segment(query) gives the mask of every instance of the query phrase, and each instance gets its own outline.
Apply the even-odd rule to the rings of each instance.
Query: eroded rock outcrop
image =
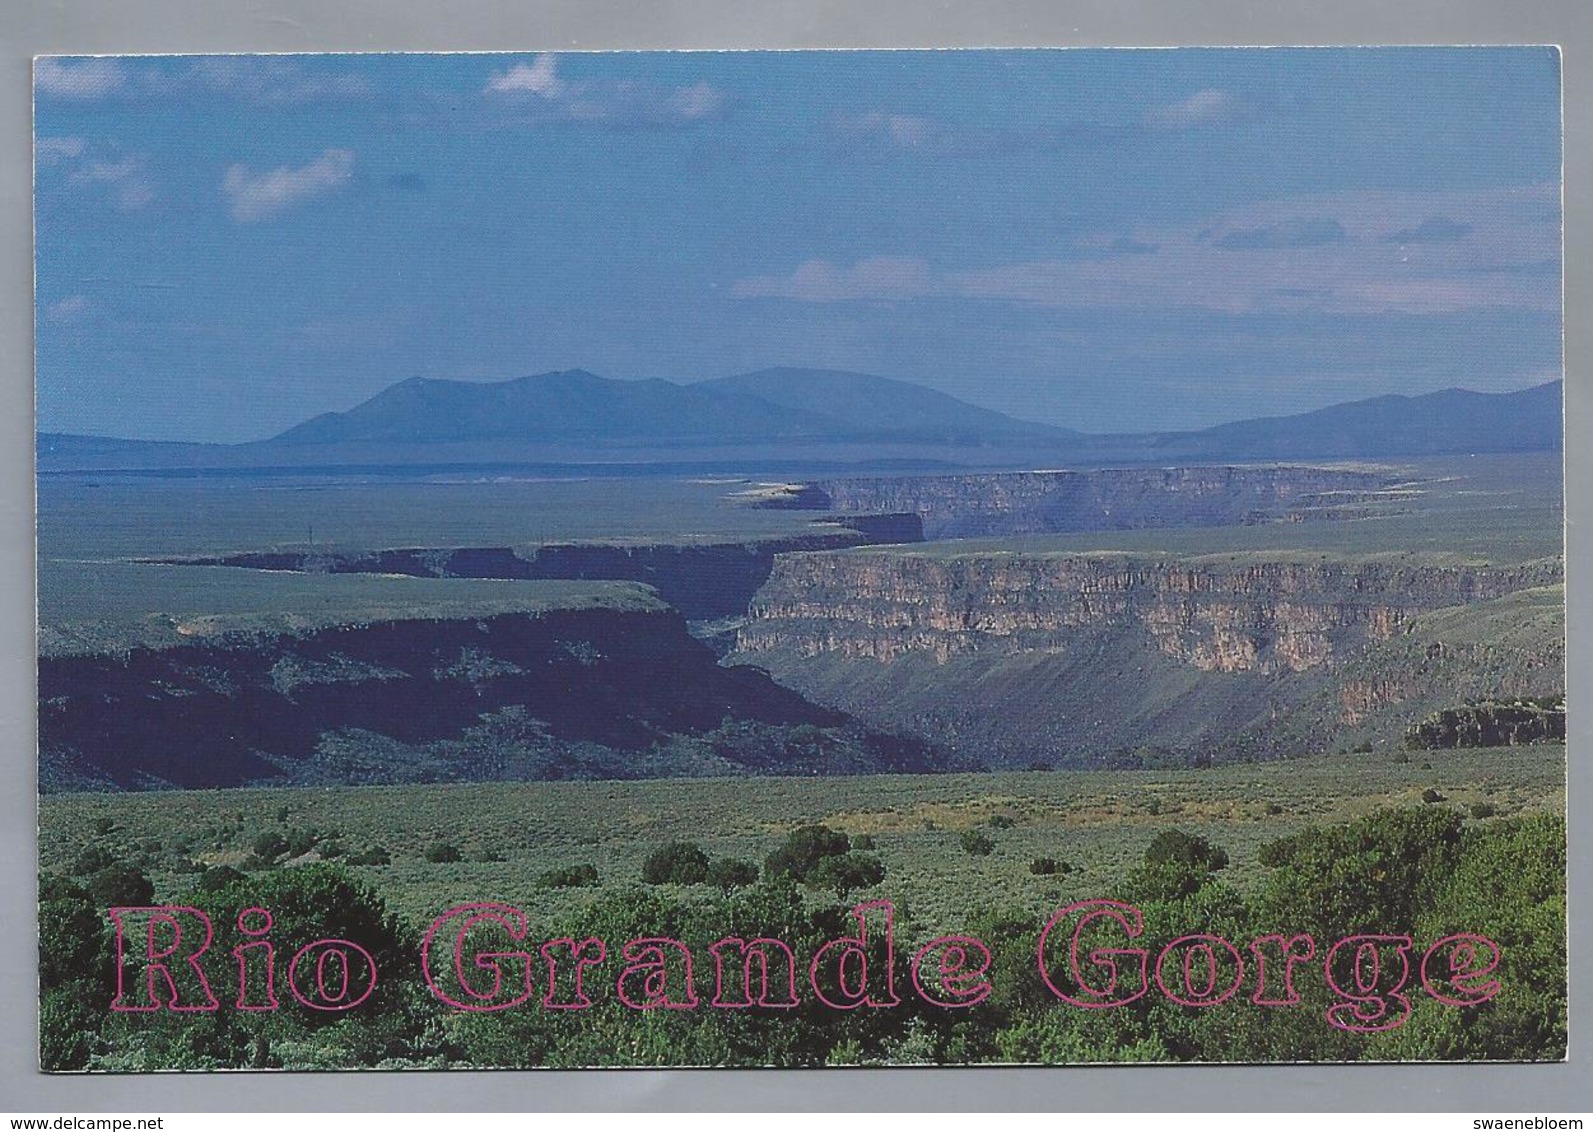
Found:
[[[1464,564],[1448,556],[1392,555],[1354,559],[1243,555],[1179,558],[1162,555],[923,551],[904,549],[784,556],[752,605],[733,659],[765,668],[783,683],[877,725],[905,729],[955,754],[995,765],[1132,765],[1132,750],[1143,743],[1220,759],[1301,754],[1368,741],[1391,742],[1439,696],[1543,694],[1563,687],[1558,559],[1504,565]]]
[[[868,732],[834,709],[819,707],[753,669],[721,667],[710,649],[689,635],[680,614],[654,602],[651,608],[571,608],[447,617],[414,614],[294,627],[253,622],[238,630],[216,617],[187,632],[139,631],[121,648],[90,647],[81,635],[59,634],[38,664],[42,789],[208,788],[248,785],[493,779],[511,762],[527,777],[642,777],[708,773],[829,773],[931,769],[923,744]]]
[[[630,543],[558,543],[519,547],[418,547],[357,551],[256,551],[224,556],[158,560],[168,564],[211,565],[311,573],[373,573],[445,578],[634,581],[649,585],[691,621],[706,621],[741,616],[754,593],[768,577],[778,554],[923,540],[922,524],[916,515],[857,514],[814,525],[810,532],[733,542]]]
[[[1498,567],[1427,564],[1418,559],[1357,562],[1257,561],[1245,557],[1181,559],[1110,554],[891,553],[783,555],[752,603],[737,649],[747,655],[787,650],[802,655],[827,653],[889,661],[908,653],[925,653],[943,662],[957,655],[1067,650],[1092,631],[1135,631],[1172,659],[1205,671],[1274,673],[1300,671],[1322,665],[1343,648],[1396,636],[1413,612],[1483,600],[1559,579],[1557,561]]]
[[[1175,468],[1146,468],[837,478],[792,486],[758,499],[753,506],[787,509],[908,513],[922,516],[925,536],[929,539],[1106,530],[1227,525],[1264,521],[1359,518],[1366,512],[1352,505],[1387,493],[1395,478],[1389,473],[1314,467],[1195,466]]]
[[[1528,745],[1549,742],[1564,742],[1567,733],[1564,703],[1517,702],[1508,704],[1484,704],[1440,710],[1409,728],[1405,735],[1405,746],[1417,749],[1441,749]]]

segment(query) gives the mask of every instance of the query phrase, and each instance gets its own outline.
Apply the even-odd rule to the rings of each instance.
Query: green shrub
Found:
[[[208,868],[200,875],[196,884],[196,889],[201,892],[215,892],[246,879],[246,874],[231,866],[221,865]]]
[[[100,1019],[92,1000],[82,992],[81,984],[45,991],[40,1001],[39,1020],[39,1054],[41,1067],[48,1071],[67,1071],[87,1068],[96,1040]]]
[[[288,851],[289,845],[287,839],[278,831],[268,831],[259,835],[252,844],[251,849],[254,856],[265,862],[273,862]]]
[[[1312,827],[1260,847],[1258,860],[1276,871],[1268,877],[1262,899],[1262,916],[1270,922],[1285,923],[1318,937],[1359,931],[1408,932],[1414,928],[1419,909],[1430,902],[1433,886],[1451,871],[1464,834],[1462,817],[1450,808],[1383,809],[1350,824]]]
[[[1194,895],[1212,882],[1215,873],[1227,867],[1229,860],[1227,853],[1204,838],[1175,829],[1161,831],[1148,845],[1141,865],[1130,873],[1126,882],[1126,892],[1134,901],[1178,901]]]
[[[138,869],[130,865],[118,863],[109,866],[93,874],[85,880],[85,888],[101,908],[118,907],[140,907],[152,904],[154,896],[154,884]]]
[[[673,842],[655,849],[645,860],[642,867],[642,878],[645,883],[654,885],[663,884],[694,885],[703,883],[708,879],[709,863],[708,855],[696,844],[689,842]]]
[[[105,985],[114,973],[114,962],[107,943],[105,908],[84,886],[57,876],[45,876],[40,880],[38,933],[39,989],[46,991],[78,981]]]
[[[286,855],[290,858],[300,857],[312,851],[316,846],[319,839],[315,833],[304,829],[296,828],[289,831],[286,836]]]
[[[439,841],[431,844],[424,851],[424,859],[430,864],[445,864],[461,862],[463,855],[458,847],[448,842]]]
[[[810,872],[806,882],[810,886],[834,892],[838,899],[844,900],[849,893],[855,890],[874,886],[882,882],[886,872],[883,862],[873,855],[851,852],[846,854],[824,858]]]
[[[976,829],[965,830],[960,836],[959,843],[962,849],[971,856],[989,856],[995,848],[995,842],[982,832]]]
[[[1205,867],[1207,871],[1213,872],[1226,868],[1229,863],[1228,854],[1219,847],[1214,846],[1203,837],[1186,833],[1177,829],[1167,829],[1158,834],[1147,847],[1144,856],[1144,863],[1148,865],[1173,863]]]
[[[746,887],[756,883],[759,875],[758,867],[752,862],[727,858],[713,860],[708,869],[707,882],[722,891],[728,892],[736,888]]]
[[[777,849],[766,858],[765,871],[771,877],[787,876],[803,882],[824,858],[844,855],[852,849],[851,841],[845,833],[832,830],[823,825],[813,824],[795,828]]]
[[[346,863],[356,866],[385,866],[391,863],[391,854],[385,847],[378,845],[369,845],[358,852],[346,856]]]
[[[91,844],[78,853],[68,868],[69,872],[76,876],[86,876],[99,871],[115,863],[117,859],[105,847]]]
[[[1470,815],[1473,819],[1482,820],[1497,815],[1497,809],[1491,802],[1480,801],[1472,804],[1469,808]]]
[[[557,868],[543,872],[538,879],[539,886],[546,888],[572,888],[597,886],[600,882],[598,871],[590,862]]]

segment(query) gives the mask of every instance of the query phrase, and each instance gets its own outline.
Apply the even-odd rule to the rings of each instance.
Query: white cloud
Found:
[[[83,139],[75,137],[47,137],[37,139],[35,145],[35,161],[40,166],[52,166],[73,160],[82,156],[86,148]]]
[[[1137,229],[1133,240],[1104,234],[1079,242],[1080,256],[1009,263],[963,271],[933,270],[924,259],[896,256],[863,258],[849,266],[824,259],[808,259],[789,273],[746,277],[731,285],[733,297],[776,298],[806,302],[895,301],[939,297],[989,300],[1047,307],[1151,310],[1177,308],[1236,314],[1279,312],[1431,314],[1486,309],[1559,310],[1559,224],[1555,186],[1528,190],[1494,190],[1438,194],[1353,192],[1266,203],[1209,218],[1204,224],[1161,230]],[[1390,242],[1386,235],[1440,211],[1466,230],[1463,238],[1409,246]],[[1337,238],[1330,240],[1229,240],[1230,233],[1294,231],[1332,217]]]
[[[942,133],[934,122],[916,115],[871,111],[854,115],[840,114],[834,120],[834,127],[843,134],[860,139],[871,139],[891,148],[911,149],[921,147]]]
[[[85,314],[90,308],[89,300],[84,295],[73,295],[46,306],[46,318],[53,323],[67,323],[75,320]]]
[[[174,90],[193,88],[230,97],[260,106],[296,106],[325,101],[357,101],[371,96],[371,84],[364,74],[356,71],[311,70],[296,61],[269,56],[225,55],[200,58],[184,70],[171,74],[155,73],[148,84],[156,90],[162,86]]]
[[[936,277],[925,260],[917,257],[879,256],[860,260],[850,267],[840,267],[825,259],[813,259],[803,262],[790,275],[765,275],[738,280],[732,287],[732,296],[742,298],[765,297],[792,299],[811,302],[830,302],[850,300],[898,301],[929,296],[943,289],[944,283]]]
[[[68,177],[68,183],[79,188],[99,187],[108,191],[117,208],[123,211],[134,211],[146,207],[157,198],[147,171],[145,158],[138,153],[111,160],[95,159],[76,163]]]
[[[979,127],[903,112],[874,109],[861,112],[838,112],[827,123],[833,136],[858,151],[931,157],[973,157],[1063,144],[1071,136],[1069,130],[1054,127],[998,128]]]
[[[544,53],[491,74],[482,94],[529,115],[532,121],[560,121],[605,124],[617,127],[684,126],[715,118],[730,105],[725,93],[706,82],[671,88],[632,80],[565,80],[559,73],[559,56]]]
[[[235,220],[245,223],[258,221],[276,214],[300,202],[334,191],[347,183],[353,173],[355,154],[347,149],[328,149],[312,162],[296,169],[285,166],[254,175],[243,163],[235,164],[228,169],[221,189],[230,202],[230,213]]]
[[[684,121],[691,121],[715,116],[728,102],[724,94],[706,82],[698,83],[677,89],[671,97],[670,104],[675,116]]]
[[[35,65],[35,89],[43,95],[80,100],[178,98],[184,96],[218,96],[260,106],[299,106],[317,102],[363,100],[372,94],[371,82],[362,72],[320,62],[312,68],[298,61],[274,56],[217,55],[177,60],[130,57],[38,58]]]
[[[557,56],[550,54],[540,54],[530,63],[518,62],[506,72],[494,74],[489,81],[487,90],[498,93],[530,93],[548,99],[557,99],[563,95],[566,86],[557,78]]]
[[[80,191],[101,194],[119,210],[129,212],[144,208],[156,200],[157,196],[144,154],[130,154],[114,149],[106,156],[106,147],[91,147],[84,139],[76,137],[49,137],[37,139],[35,146],[35,156],[42,191],[46,184],[60,184],[53,179],[64,175],[66,185]]]
[[[126,75],[118,61],[112,58],[94,57],[71,60],[41,55],[35,59],[34,76],[36,92],[70,99],[95,100],[119,93],[126,85]]]
[[[1232,121],[1242,113],[1242,106],[1239,100],[1228,92],[1208,87],[1176,103],[1150,110],[1144,116],[1144,124],[1152,129],[1175,130]]]

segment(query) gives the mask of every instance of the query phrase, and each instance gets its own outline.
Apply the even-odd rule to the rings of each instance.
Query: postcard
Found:
[[[35,61],[40,1067],[50,1072],[1563,1061],[1567,1043],[1560,55],[1547,47],[42,56]]]

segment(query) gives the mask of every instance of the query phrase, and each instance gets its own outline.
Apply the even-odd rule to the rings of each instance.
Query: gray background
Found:
[[[1593,1109],[1593,1061],[1589,1049],[1589,804],[1593,789],[1584,755],[1593,743],[1593,715],[1581,710],[1590,672],[1589,539],[1593,492],[1580,489],[1593,470],[1592,318],[1593,274],[1593,5],[1584,0],[1319,0],[1315,3],[1170,0],[939,3],[876,0],[860,12],[847,2],[511,0],[253,0],[0,0],[0,643],[0,925],[0,1110],[36,1113],[240,1110],[469,1110],[563,1108],[721,1108],[1444,1110],[1526,1113]],[[1566,111],[1568,591],[1571,650],[1572,958],[1572,1062],[1559,1066],[1217,1067],[791,1071],[377,1074],[48,1077],[35,1073],[34,878],[35,843],[30,148],[30,58],[35,53],[1007,46],[1358,43],[1557,43],[1563,47]]]

